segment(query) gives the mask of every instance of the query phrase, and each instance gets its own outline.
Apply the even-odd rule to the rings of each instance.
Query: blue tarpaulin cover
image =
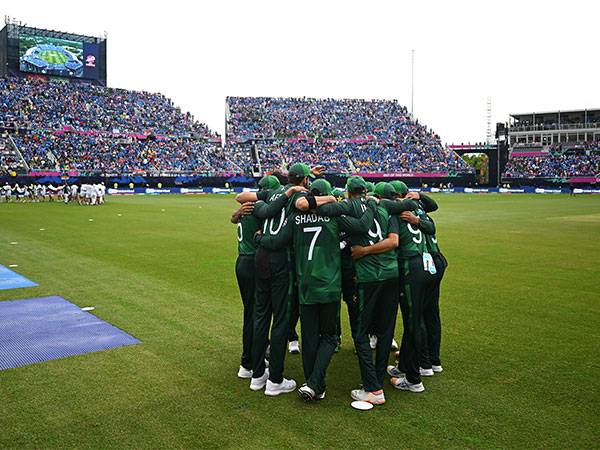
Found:
[[[37,286],[37,284],[20,275],[9,269],[4,266],[0,265],[0,290],[12,289],[16,288],[29,287]]]
[[[69,302],[60,296],[4,301],[0,301],[0,370],[61,358],[119,347],[138,344],[140,341],[114,326],[87,312],[82,311],[80,307]]]

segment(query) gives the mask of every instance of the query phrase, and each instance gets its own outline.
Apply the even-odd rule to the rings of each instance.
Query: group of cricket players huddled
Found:
[[[440,285],[447,263],[438,246],[434,221],[429,215],[439,208],[432,198],[423,193],[411,192],[402,181],[370,183],[358,175],[347,178],[345,192],[335,191],[326,179],[309,180],[322,173],[322,167],[311,168],[302,162],[290,166],[286,179],[281,174],[265,176],[259,182],[259,192],[242,192],[235,198],[242,206],[232,214],[231,222],[237,225],[238,251],[236,274],[244,309],[241,363],[237,377],[250,380],[250,389],[274,396],[296,390],[296,381],[284,378],[284,361],[287,351],[297,354],[300,350],[295,329],[299,317],[301,330],[302,360],[305,383],[297,389],[299,394],[306,402],[325,399],[327,369],[331,359],[341,346],[340,298],[346,303],[350,327],[361,376],[361,386],[349,393],[354,400],[379,405],[385,403],[384,381],[387,374],[394,388],[415,393],[426,390],[421,379],[442,372],[440,357],[441,325],[439,310]],[[396,365],[388,365],[391,352],[398,349],[394,336],[398,307],[402,313],[403,331],[399,351],[395,352]]]
[[[39,183],[27,184],[20,185],[17,183],[13,185],[6,183],[1,187],[0,194],[0,199],[7,203],[12,202],[25,203],[58,202],[71,203],[81,205],[92,205],[92,206],[104,204],[105,200],[106,190],[104,183],[91,184],[85,183],[80,185],[72,184],[55,185],[51,183],[47,185]]]

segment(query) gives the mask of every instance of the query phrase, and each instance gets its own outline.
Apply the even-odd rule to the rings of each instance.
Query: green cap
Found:
[[[317,179],[311,183],[309,189],[314,195],[319,196],[330,195],[332,192],[332,187],[330,183],[324,179]]]
[[[354,193],[359,192],[366,191],[367,187],[367,184],[364,179],[360,176],[352,176],[347,179],[346,186],[346,190],[350,193]]]
[[[404,196],[408,193],[408,189],[407,185],[403,182],[399,180],[395,180],[390,182],[390,183],[395,190],[397,194],[401,195],[399,196]]]
[[[375,184],[372,182],[366,182],[366,189],[368,194],[370,194],[374,193],[375,188]]]
[[[334,188],[331,194],[339,200],[344,198],[344,192],[343,190],[338,188]]]
[[[276,176],[271,175],[267,175],[269,176],[263,176],[258,183],[260,190],[269,190],[278,188],[280,185],[280,183]]]
[[[310,172],[310,168],[307,164],[303,163],[295,163],[289,168],[288,172],[288,176],[295,176],[300,178],[309,177],[314,178],[314,175]]]
[[[396,194],[396,192],[394,188],[390,183],[384,182],[378,182],[375,186],[374,194],[381,198],[392,199],[393,199]]]

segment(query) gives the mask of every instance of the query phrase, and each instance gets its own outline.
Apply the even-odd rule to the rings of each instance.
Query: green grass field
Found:
[[[57,51],[51,50],[46,50],[39,53],[39,58],[49,63],[54,64],[63,64],[68,61],[68,57],[62,53]]]
[[[0,300],[59,295],[81,306],[95,305],[94,314],[139,338],[144,344],[0,371],[0,448],[153,448],[170,447],[287,448],[330,447],[355,448],[598,448],[600,440],[600,270],[600,197],[504,195],[439,195],[440,210],[435,213],[440,244],[450,263],[442,288],[443,341],[441,350],[445,372],[425,381],[426,393],[415,395],[386,388],[387,404],[365,413],[350,409],[349,391],[359,385],[359,373],[346,319],[342,352],[335,356],[329,369],[327,400],[317,404],[306,404],[295,394],[273,398],[249,390],[247,382],[235,378],[239,362],[242,309],[234,276],[236,229],[227,221],[235,205],[232,196],[173,196],[109,198],[103,207],[82,207],[59,204],[0,204],[0,265],[19,264],[17,271],[38,283],[39,287],[0,291]],[[286,357],[286,375],[303,383],[300,355]],[[396,335],[401,337],[401,320]]]

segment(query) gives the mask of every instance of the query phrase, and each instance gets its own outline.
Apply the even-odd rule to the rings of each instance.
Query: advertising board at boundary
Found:
[[[151,195],[174,194],[228,194],[252,191],[256,191],[258,189],[239,187],[227,188],[199,187],[197,188],[135,188],[131,189],[125,188],[111,188],[107,189],[108,195]],[[571,192],[566,188],[541,188],[531,187],[509,188],[475,188],[467,187],[437,188],[434,187],[430,188],[410,188],[410,191],[419,192],[442,193],[486,194],[489,193],[512,194],[566,194]],[[590,188],[574,188],[573,194],[600,194],[600,188],[596,189]]]

